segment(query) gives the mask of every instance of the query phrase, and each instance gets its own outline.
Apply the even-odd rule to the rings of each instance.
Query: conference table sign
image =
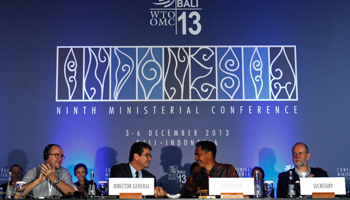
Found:
[[[346,195],[345,177],[334,177],[324,178],[318,177],[314,177],[312,178],[300,178],[300,194],[303,195],[311,195],[314,193],[333,193],[336,195]]]
[[[152,178],[109,178],[109,195],[120,195],[120,193],[142,193],[142,195],[154,195],[154,179]]]
[[[209,195],[220,195],[223,193],[237,193],[235,194],[243,193],[243,195],[254,195],[254,178],[209,178]]]

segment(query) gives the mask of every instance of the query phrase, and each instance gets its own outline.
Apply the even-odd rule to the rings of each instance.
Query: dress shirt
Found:
[[[133,176],[133,178],[136,178],[136,168],[135,170],[129,162],[129,165],[131,172]],[[139,171],[139,177],[137,178],[142,178],[142,171]]]

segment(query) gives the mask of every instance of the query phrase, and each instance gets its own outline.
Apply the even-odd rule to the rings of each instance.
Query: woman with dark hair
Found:
[[[261,187],[263,191],[263,198],[267,197],[267,196],[264,185],[265,172],[264,171],[261,167],[254,167],[251,174],[254,179],[255,179],[256,175],[256,172],[258,172],[259,176],[259,180],[261,184]],[[272,190],[271,195],[272,198],[274,198],[274,190]]]
[[[258,171],[259,176],[259,180],[260,182],[264,182],[265,175],[264,170],[260,167],[254,167],[252,171],[252,176],[254,179],[256,175],[256,171]]]
[[[85,164],[79,163],[81,164],[77,164],[74,168],[74,174],[77,178],[78,180],[79,181],[74,183],[78,188],[78,192],[82,193],[81,194],[80,196],[87,198],[88,194],[89,186],[91,182],[86,179],[86,176],[88,172],[87,168]],[[96,187],[96,183],[94,183],[96,191],[97,194],[98,192]]]

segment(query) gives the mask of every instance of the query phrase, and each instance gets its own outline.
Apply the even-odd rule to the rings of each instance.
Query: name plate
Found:
[[[326,178],[314,177],[312,178],[300,178],[300,191],[301,195],[312,195],[312,193],[333,193],[336,195],[346,195],[345,177],[334,177]]]
[[[120,195],[120,193],[142,193],[142,195],[154,195],[154,178],[109,178],[109,185],[108,192],[109,190],[109,195]]]
[[[254,178],[209,178],[209,195],[220,195],[223,193],[243,193],[243,195],[254,195]]]

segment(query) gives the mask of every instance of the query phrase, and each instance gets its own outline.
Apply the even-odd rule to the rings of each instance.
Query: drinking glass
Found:
[[[16,186],[16,192],[18,192],[20,196],[19,195],[19,199],[24,199],[24,196],[23,198],[22,194],[25,189],[25,187],[24,187],[26,183],[23,181],[17,181]]]
[[[264,181],[264,187],[266,194],[266,198],[272,198],[271,194],[273,190],[273,181]]]
[[[101,192],[101,196],[100,199],[104,199],[105,197],[103,195],[104,192],[107,191],[107,181],[99,181],[98,183],[99,191]]]

